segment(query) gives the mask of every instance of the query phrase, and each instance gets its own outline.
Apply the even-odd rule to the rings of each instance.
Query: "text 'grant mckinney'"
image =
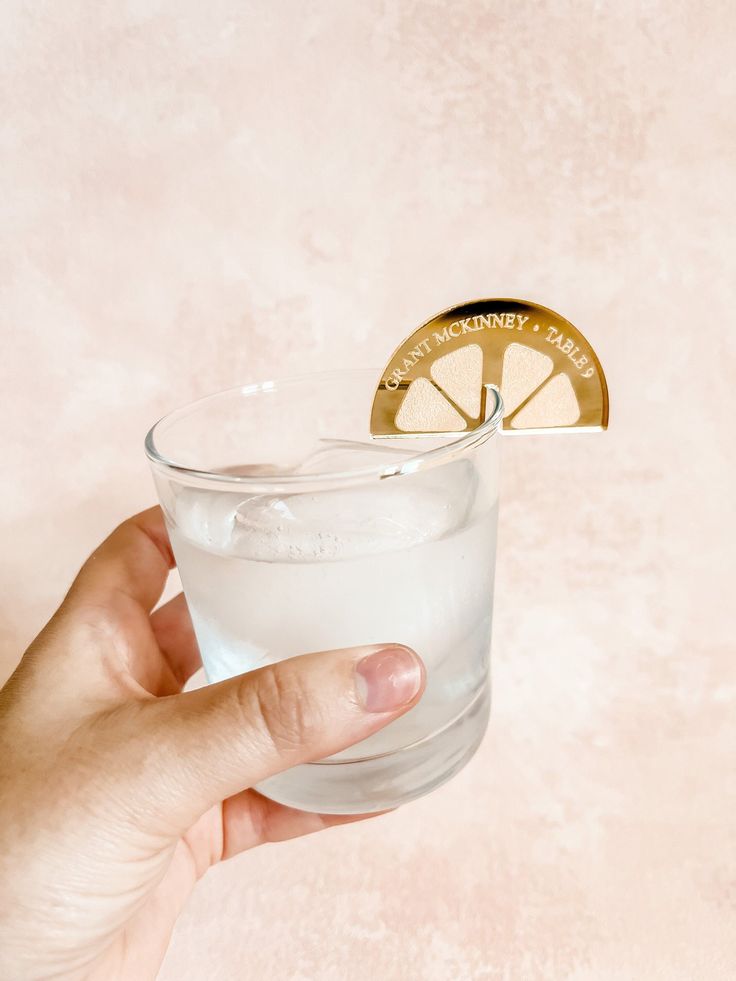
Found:
[[[530,318],[521,314],[502,313],[498,314],[477,315],[455,321],[417,342],[415,347],[405,352],[400,367],[396,367],[389,373],[384,382],[385,387],[392,391],[398,389],[403,379],[420,360],[442,344],[466,334],[489,329],[524,330],[524,326]],[[547,325],[545,341],[561,350],[574,364],[584,378],[591,377],[595,372],[586,356],[580,354],[580,349],[557,328]],[[539,326],[535,324],[533,328],[535,332],[539,330]]]

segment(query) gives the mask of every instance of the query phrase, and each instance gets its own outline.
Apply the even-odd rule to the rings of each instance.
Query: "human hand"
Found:
[[[183,595],[152,613],[174,561],[159,508],[154,508],[125,521],[88,559],[56,614],[33,643],[0,695],[0,976],[6,981],[31,981],[42,978],[144,979],[156,976],[177,917],[195,883],[210,866],[258,844],[288,839],[359,818],[311,814],[275,804],[248,787],[290,766],[328,756],[372,734],[416,704],[424,685],[424,670],[416,655],[399,645],[375,646],[304,655],[186,694],[180,690],[201,663]]]

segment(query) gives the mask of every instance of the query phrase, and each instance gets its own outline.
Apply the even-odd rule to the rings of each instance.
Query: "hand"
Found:
[[[156,507],[124,522],[88,559],[56,614],[31,646],[0,696],[0,976],[6,981],[30,981],[41,978],[145,979],[155,977],[176,919],[196,881],[211,865],[256,845],[291,838],[357,818],[310,814],[275,804],[248,787],[292,765],[325,757],[369,736],[416,704],[424,684],[423,666],[414,653],[398,645],[355,648],[300,656],[196,691],[180,692],[201,661],[182,595],[152,613],[174,562],[160,511]]]

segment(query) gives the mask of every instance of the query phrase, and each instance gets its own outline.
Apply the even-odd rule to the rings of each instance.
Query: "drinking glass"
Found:
[[[379,371],[323,372],[236,388],[199,400],[164,417],[147,433],[146,446],[208,680],[213,683],[301,653],[370,644],[402,643],[416,650],[426,665],[427,687],[418,705],[379,732],[335,756],[291,768],[263,782],[257,789],[272,799],[297,808],[326,813],[362,813],[394,807],[434,789],[458,771],[476,751],[487,725],[490,701],[489,665],[498,495],[498,431],[503,409],[496,389],[488,390],[488,419],[476,429],[458,436],[370,438],[370,407]]]

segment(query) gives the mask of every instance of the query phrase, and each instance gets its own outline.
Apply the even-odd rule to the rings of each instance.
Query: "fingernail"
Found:
[[[407,648],[395,646],[382,649],[361,659],[356,666],[356,686],[359,699],[369,712],[377,713],[391,711],[409,703],[419,690],[422,680],[422,670],[420,662],[414,653]]]

